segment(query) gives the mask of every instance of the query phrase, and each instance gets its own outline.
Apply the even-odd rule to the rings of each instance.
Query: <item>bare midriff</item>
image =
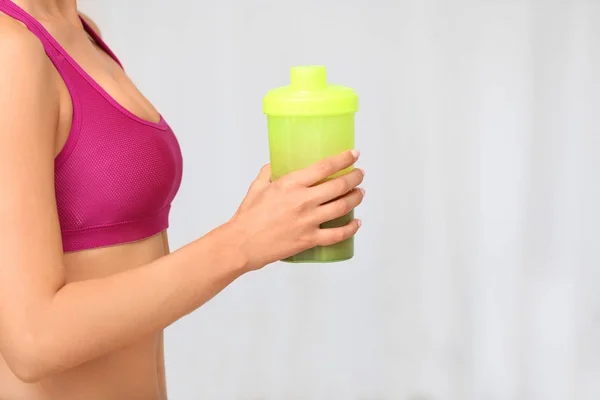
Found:
[[[127,347],[58,374],[46,378],[36,383],[23,383],[14,375],[0,354],[0,400],[166,400],[163,385],[162,332],[155,332],[154,334],[141,338]],[[138,242],[65,254],[65,263],[67,283],[104,277],[141,266],[165,255],[168,250],[166,232]]]

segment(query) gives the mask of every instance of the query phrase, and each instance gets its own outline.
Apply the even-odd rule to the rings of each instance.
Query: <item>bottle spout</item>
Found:
[[[292,90],[303,91],[325,89],[327,86],[326,70],[324,66],[300,66],[291,68],[290,77],[290,85]]]

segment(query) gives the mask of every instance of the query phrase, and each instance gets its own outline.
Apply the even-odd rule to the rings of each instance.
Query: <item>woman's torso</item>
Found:
[[[124,349],[116,351],[100,358],[86,363],[80,366],[33,384],[22,383],[12,374],[0,356],[0,400],[6,400],[112,400],[130,399],[135,400],[163,400],[166,395],[162,392],[160,375],[163,361],[159,346],[162,345],[160,331]],[[166,238],[160,234],[139,242],[107,248],[97,249],[67,254],[65,260],[67,282],[103,277],[140,266],[164,255],[166,250]]]
[[[99,400],[142,399],[146,400],[163,399],[165,395],[162,388],[162,332],[157,332],[132,345],[34,384],[22,383],[13,375],[0,355],[0,400],[67,400],[74,399]],[[154,108],[140,93],[113,59],[94,44],[78,25],[56,17],[39,21],[92,79],[124,108],[139,118],[149,121],[158,121],[160,116]],[[168,247],[165,231],[147,238],[130,243],[73,252],[65,254],[64,260],[68,282],[104,277],[146,264],[168,253]],[[55,82],[49,82],[60,94],[60,112],[57,117],[56,140],[56,155],[60,153],[68,139],[71,128],[73,106],[69,90],[56,69]],[[22,24],[0,12],[0,24],[11,29],[22,29],[24,34],[31,34]]]

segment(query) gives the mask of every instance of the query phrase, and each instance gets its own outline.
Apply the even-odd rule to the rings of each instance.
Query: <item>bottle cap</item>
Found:
[[[331,85],[327,84],[326,69],[322,66],[299,66],[291,68],[290,75],[290,85],[274,89],[268,92],[263,101],[263,111],[268,116],[323,116],[340,115],[354,113],[358,110],[358,95],[350,88],[337,85]]]

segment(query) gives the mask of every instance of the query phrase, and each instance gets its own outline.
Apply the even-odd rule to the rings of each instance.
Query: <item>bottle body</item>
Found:
[[[313,116],[268,116],[268,125],[270,160],[273,180],[277,179],[292,172],[306,167],[322,159],[339,154],[344,151],[354,149],[355,145],[354,126],[354,113],[348,113],[341,115]],[[282,261],[293,262],[306,262],[321,263],[348,260],[354,256],[354,238],[350,238],[342,242],[329,246],[319,246],[302,252]],[[346,215],[320,225],[323,229],[344,226],[355,217],[353,210]],[[336,175],[340,175],[349,172],[350,168]],[[336,177],[332,175],[329,179]]]

